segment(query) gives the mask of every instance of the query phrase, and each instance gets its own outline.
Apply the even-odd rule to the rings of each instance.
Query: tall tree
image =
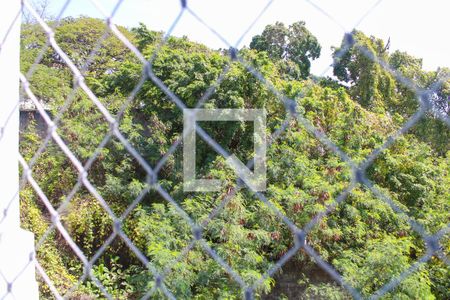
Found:
[[[310,73],[311,60],[317,59],[320,55],[321,47],[317,39],[306,27],[304,21],[299,21],[287,27],[281,22],[277,22],[273,25],[267,25],[261,35],[254,36],[250,44],[250,48],[259,51],[266,51],[271,59],[282,61],[282,66],[286,69],[290,71],[291,76],[295,79],[304,79],[308,77]],[[291,65],[294,61],[294,66]]]
[[[429,93],[430,106],[425,118],[420,121],[411,131],[421,140],[431,145],[434,150],[443,155],[449,150],[448,139],[449,131],[444,123],[438,117],[448,117],[449,113],[450,80],[449,82],[450,72],[445,68],[440,68],[435,71],[429,72],[422,69],[422,59],[414,57],[405,52],[395,51],[390,55],[389,48],[382,40],[372,36],[368,37],[361,32],[355,30],[349,35],[345,36],[340,47],[334,49],[334,74],[339,80],[348,83],[350,95],[364,107],[373,111],[383,112],[388,111],[391,115],[396,114],[400,118],[395,118],[400,125],[419,109],[419,104],[417,90],[405,84],[385,68],[388,66],[395,72],[411,81],[418,89],[428,89],[433,92]]]
[[[376,60],[385,61],[388,59],[388,49],[382,40],[375,37],[368,37],[361,32],[354,30],[351,34],[344,37],[340,47],[334,49],[333,57],[334,59],[334,68],[333,73],[338,79],[347,83],[350,85],[350,93],[363,107],[373,109],[383,109],[391,106],[397,101],[394,97],[395,87],[395,83],[393,77],[385,70],[380,65]]]

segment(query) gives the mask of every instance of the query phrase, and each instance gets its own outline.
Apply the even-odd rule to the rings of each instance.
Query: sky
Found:
[[[313,62],[311,72],[317,75],[332,74],[328,67],[331,63],[331,47],[340,45],[343,35],[355,28],[366,33],[386,40],[390,38],[390,51],[398,50],[405,51],[416,57],[423,58],[424,69],[433,70],[440,66],[450,67],[450,1],[444,0],[275,0],[229,0],[225,1],[213,0],[187,0],[189,8],[227,41],[229,45],[235,46],[242,35],[246,33],[238,47],[248,45],[254,35],[261,33],[266,25],[280,21],[288,25],[300,20],[305,21],[307,27],[318,39],[322,47],[321,57]],[[116,24],[132,27],[141,22],[147,25],[149,29],[166,32],[170,30],[181,10],[180,0],[123,0],[113,19]],[[189,13],[185,11],[171,30],[173,36],[187,36],[192,40],[205,44],[212,48],[228,48],[227,44],[215,35],[203,24]],[[74,16],[85,15],[95,17],[103,17],[102,12],[89,0],[72,0],[64,12],[62,16]],[[104,12],[110,15],[118,0],[95,0]],[[50,11],[52,16],[57,16],[67,0],[50,0]]]

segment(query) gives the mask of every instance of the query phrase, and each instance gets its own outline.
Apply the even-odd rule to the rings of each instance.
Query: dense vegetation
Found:
[[[47,37],[37,24],[25,24],[22,31],[22,72],[35,68],[30,80],[33,92],[50,106],[53,117],[61,117],[58,132],[80,160],[85,164],[94,153],[97,157],[90,165],[88,178],[118,217],[140,195],[143,200],[124,218],[123,231],[156,269],[168,271],[163,283],[178,299],[233,299],[242,297],[242,291],[232,277],[197,244],[181,256],[183,250],[192,240],[192,229],[171,204],[153,189],[145,171],[115,136],[96,153],[98,147],[110,129],[101,113],[74,82],[73,75],[56,52],[48,48],[39,64],[32,66]],[[262,35],[254,37],[250,48],[239,49],[239,55],[251,64],[278,90],[295,100],[299,114],[324,133],[354,160],[360,162],[406,122],[419,107],[415,93],[391,74],[357,50],[361,46],[385,63],[426,89],[450,74],[445,67],[432,72],[422,70],[421,60],[399,51],[390,53],[383,41],[355,31],[351,40],[346,35],[341,46],[335,49],[334,73],[337,79],[315,77],[309,74],[309,62],[320,55],[320,44],[300,21],[288,28],[280,23],[268,26]],[[268,115],[268,134],[272,133],[287,120],[289,126],[268,148],[268,180],[267,199],[300,228],[318,213],[336,201],[336,197],[350,184],[351,170],[340,158],[307,132],[301,123],[289,116],[282,102],[241,64],[231,59],[227,50],[213,50],[184,38],[170,37],[153,58],[162,39],[162,33],[150,31],[142,25],[132,29],[120,28],[123,34],[148,58],[152,58],[153,73],[189,107],[193,107],[227,67],[228,71],[204,106],[208,108],[266,108]],[[120,130],[151,166],[155,165],[182,133],[182,112],[150,79],[144,82],[132,101],[123,107],[145,70],[137,59],[113,34],[101,39],[106,26],[100,20],[82,17],[64,19],[56,30],[56,41],[78,67],[85,70],[86,82],[110,112],[120,120]],[[184,193],[182,189],[182,147],[170,155],[158,175],[159,183],[195,222],[202,225],[204,241],[249,284],[254,282],[295,244],[291,231],[266,205],[246,189],[240,190],[210,222],[203,222],[230,191],[237,178],[226,166],[223,159],[197,138],[197,177],[221,178],[228,183],[225,189],[217,193]],[[307,242],[353,286],[365,296],[370,295],[410,266],[426,252],[426,246],[404,217],[398,214],[364,187],[358,185],[336,209],[318,223],[307,237]],[[430,233],[436,233],[450,222],[449,129],[436,116],[449,114],[450,83],[446,81],[433,95],[433,104],[427,116],[379,156],[368,170],[369,179]],[[25,227],[36,234],[36,241],[41,241],[37,253],[39,261],[60,293],[65,294],[83,274],[83,265],[57,230],[43,237],[51,223],[48,211],[28,184],[22,190],[22,220]],[[115,299],[138,299],[155,285],[154,277],[122,240],[117,236],[95,263],[92,271]],[[82,185],[71,197],[70,203],[61,211],[63,224],[89,260],[113,232],[112,220],[99,203]],[[54,206],[58,207],[67,200],[79,177],[72,164],[52,140],[34,162],[33,175]],[[448,266],[435,256],[386,295],[384,299],[450,299],[450,278]],[[223,146],[245,161],[253,157],[252,125],[248,123],[203,122],[202,127]],[[301,249],[287,264],[298,264],[299,291],[305,299],[349,299],[349,293],[327,276],[319,282],[308,280],[307,269],[316,263]],[[44,138],[32,126],[21,134],[21,153],[30,162]],[[70,292],[74,299],[103,298],[102,294],[89,279]],[[255,292],[257,297],[271,293],[277,280],[269,277]],[[49,288],[41,281],[40,290],[43,299],[52,298]],[[442,249],[448,255],[450,243],[448,236],[441,240]],[[89,59],[89,54],[101,40],[97,54]],[[338,52],[348,46],[350,51],[339,59]],[[153,297],[163,297],[159,290]]]

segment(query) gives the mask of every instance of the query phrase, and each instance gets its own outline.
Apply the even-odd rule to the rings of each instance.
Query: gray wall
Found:
[[[20,113],[20,131],[22,134],[34,119],[36,127],[36,128],[39,135],[43,137],[46,136],[47,132],[47,126],[44,120],[40,114],[37,111],[33,110],[21,110]]]

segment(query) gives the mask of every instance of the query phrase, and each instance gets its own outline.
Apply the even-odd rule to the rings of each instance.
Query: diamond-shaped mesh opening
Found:
[[[124,231],[133,243],[143,254],[147,256],[156,269],[162,270],[167,262],[176,257],[178,253],[192,241],[192,230],[189,223],[181,217],[175,207],[160,201],[154,201],[149,203],[141,203],[131,212],[124,221]],[[159,252],[164,253],[164,258],[159,256]]]
[[[434,153],[441,157],[445,156],[450,149],[450,147],[447,142],[450,137],[450,130],[446,123],[442,120],[437,119],[433,117],[429,114],[425,114],[425,118],[419,120],[413,128],[411,128],[411,133],[416,134],[421,142],[428,144]]]
[[[51,281],[59,293],[64,294],[76,281],[78,275],[76,271],[67,267],[71,264],[73,267],[81,263],[65,240],[56,229],[51,228],[52,223],[50,214],[38,197],[29,184],[23,187],[20,195],[22,200],[21,204],[22,220],[21,224],[23,228],[31,231],[35,234],[36,248],[36,259],[44,269],[47,269],[46,275]],[[42,288],[40,291],[41,296],[45,297],[52,298],[52,292],[42,277],[38,276],[38,281]]]
[[[82,263],[73,250],[60,231],[53,226],[50,214],[34,192],[29,188],[25,187],[21,193],[22,200],[21,207],[23,215],[23,220],[22,225],[24,229],[27,229],[35,233],[36,255],[36,259],[42,268],[47,271],[45,274],[59,294],[63,294],[69,290],[77,281]],[[38,281],[42,287],[40,293],[42,297],[52,298],[52,292],[49,286],[43,277],[38,277]]]
[[[346,93],[342,90],[332,90],[328,88],[323,88],[319,86],[314,86],[303,91],[303,96],[298,100],[299,104],[299,110],[310,123],[320,132],[326,135],[332,142],[353,159],[356,161],[361,161],[375,149],[381,146],[385,140],[396,128],[391,119],[385,116],[371,112],[352,101]]]
[[[241,161],[244,162],[253,161],[254,154],[254,143],[253,138],[254,126],[253,122],[223,121],[204,121],[196,123],[212,138],[227,152],[231,153],[230,149],[234,150],[233,154]],[[196,145],[196,165],[198,166],[196,170],[196,178],[205,178],[209,175],[211,177],[211,173],[215,173],[214,171],[220,164],[224,169],[228,169],[229,176],[233,176],[233,170],[226,166],[222,156],[215,151],[210,145],[197,135]]]
[[[308,244],[316,250],[320,257],[336,268],[347,283],[357,290],[364,296],[370,296],[408,270],[427,253],[426,246],[419,235],[411,228],[406,217],[398,214],[388,205],[373,196],[367,189],[355,188],[349,195],[346,201],[340,205],[320,222],[308,237]],[[410,290],[410,296],[418,291],[413,291],[407,285],[396,287],[395,293],[406,293]],[[421,282],[426,277],[423,272],[415,276],[413,281]],[[388,272],[386,266],[390,266]],[[374,275],[380,273],[379,277]]]
[[[105,298],[104,290],[114,299],[122,299],[139,298],[143,296],[154,280],[153,276],[121,239],[116,237],[115,239],[110,238],[107,242],[111,242],[104,248],[102,253],[95,256],[95,263],[93,261],[92,272],[101,284],[103,288],[99,288],[91,278],[84,281],[79,281],[77,286],[72,289],[70,297],[81,298]]]
[[[271,199],[280,199],[280,204],[285,209],[285,213],[297,226],[302,227],[318,212],[328,206],[350,185],[351,175],[351,170],[348,165],[313,136],[307,133],[304,129],[293,124],[271,146],[268,151],[268,184],[267,197]],[[279,182],[280,175],[285,178],[284,182]],[[283,157],[282,161],[278,157]]]
[[[33,131],[23,134],[21,143],[24,155],[28,163],[32,163],[31,170],[37,184],[41,187],[43,192],[47,197],[54,208],[57,209],[64,201],[66,197],[77,183],[79,174],[74,166],[64,153],[54,141],[50,140],[46,143],[46,147],[42,147],[42,141]],[[23,191],[29,189],[31,186],[22,187]],[[42,148],[42,152],[39,151]]]
[[[180,266],[183,262],[193,238],[191,228],[189,224],[179,216],[179,213],[173,206],[162,203],[153,202],[140,204],[128,215],[124,222],[124,231],[129,237],[130,241],[141,253],[147,257],[151,265],[162,277],[161,283],[165,284],[170,291],[175,294],[188,293],[189,285],[182,286],[179,279],[186,275],[187,270],[183,272],[179,271]],[[153,293],[152,289],[156,288],[157,282],[156,278],[152,273],[147,270],[142,270],[139,276],[134,273],[135,282],[139,287],[141,297],[147,293]],[[167,275],[166,272],[170,274],[172,267],[176,270],[173,275]],[[184,261],[184,265],[188,264]]]
[[[206,295],[212,298],[220,297],[224,295],[231,297],[241,296],[241,286],[234,280],[233,275],[229,273],[214,259],[210,256],[200,244],[192,244],[179,256],[175,256],[173,252],[166,251],[166,255],[161,255],[161,257],[166,259],[163,275],[163,279],[161,282],[167,289],[171,291],[174,297],[179,298],[193,298],[202,295]],[[150,299],[159,299],[163,297],[162,290],[154,290],[158,284],[158,280],[148,283],[148,291],[146,295],[150,296]],[[225,291],[219,287],[225,284],[228,288]]]
[[[263,279],[262,277],[289,248],[293,243],[292,235],[287,225],[259,199],[244,190],[236,192],[230,186],[216,198],[212,198],[208,195],[203,203],[199,205],[199,196],[185,201],[186,212],[201,212],[200,216],[193,217],[200,220],[203,228],[203,237],[216,252],[218,256],[226,262],[232,270],[238,274],[247,285],[257,285],[257,289],[260,293],[263,289],[266,293],[271,285],[270,275]],[[213,199],[221,204],[215,204]]]
[[[55,121],[58,120],[58,127],[57,132],[77,158],[85,165],[91,158],[100,155],[96,152],[102,149],[97,149],[98,145],[102,143],[109,130],[108,124],[105,118],[99,111],[95,105],[84,95],[78,91],[71,104],[65,107],[65,112],[56,112],[61,105],[54,106]]]
[[[346,299],[351,297],[351,295],[325,271],[311,260],[301,249],[300,252],[299,257],[306,257],[302,262],[294,261],[295,257],[278,272],[274,275],[275,284],[270,293],[264,296],[265,299],[271,300],[280,299],[281,297],[306,299],[320,299],[326,297],[331,294]]]
[[[132,203],[138,198],[139,203],[150,203],[153,201],[162,201],[160,196],[156,192],[149,189],[148,175],[136,159],[132,156],[116,138],[112,137],[103,146],[96,159],[90,166],[88,178],[100,196],[111,209],[114,214],[118,217],[123,214]]]
[[[409,142],[405,137],[401,137],[387,150],[380,154],[368,170],[368,177],[377,185],[398,205],[414,220],[421,224],[429,234],[434,234],[441,229],[447,226],[449,206],[448,200],[449,190],[449,186],[446,178],[448,177],[448,160],[445,156],[433,155],[435,152],[432,147],[423,145],[419,146],[412,142]],[[408,136],[413,142],[414,137]]]
[[[101,205],[85,188],[81,188],[70,201],[66,206],[64,210],[60,210],[61,219],[68,232],[74,241],[88,258],[91,258],[113,232],[113,222],[111,218]]]

